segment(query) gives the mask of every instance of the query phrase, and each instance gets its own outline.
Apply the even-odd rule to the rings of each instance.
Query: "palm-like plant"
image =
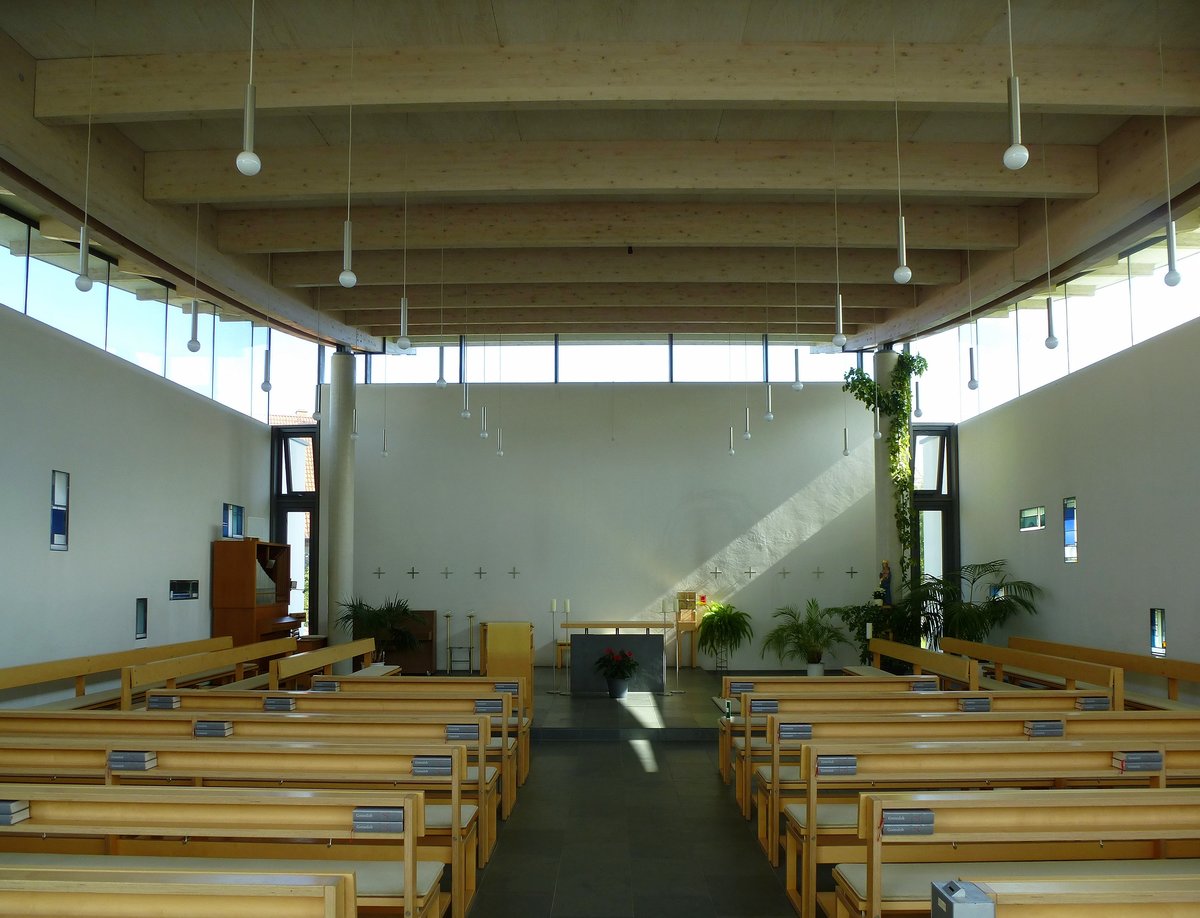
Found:
[[[904,604],[915,614],[923,614],[923,634],[932,641],[943,635],[981,643],[992,630],[1020,613],[1037,614],[1036,601],[1042,590],[1029,581],[1012,578],[1007,571],[1007,561],[1000,559],[984,563],[964,565],[959,569],[946,572],[942,578],[928,577],[908,593]]]
[[[792,658],[803,656],[808,664],[821,664],[825,652],[837,643],[849,643],[849,638],[843,629],[833,623],[832,618],[834,610],[821,608],[816,599],[809,599],[803,613],[794,606],[779,607],[772,616],[780,621],[765,637],[761,653],[764,658],[768,650],[773,651],[781,663]]]
[[[697,648],[716,657],[718,669],[727,668],[728,656],[753,637],[752,619],[749,614],[730,604],[715,602],[711,602],[700,621],[697,630]]]
[[[338,603],[341,613],[336,620],[337,625],[347,630],[356,638],[374,637],[378,651],[405,651],[414,649],[420,645],[412,628],[421,622],[420,618],[410,611],[407,601],[398,597],[388,597],[378,605],[372,605],[356,595]]]

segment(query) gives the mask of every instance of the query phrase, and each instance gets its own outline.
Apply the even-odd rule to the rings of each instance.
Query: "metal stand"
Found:
[[[474,654],[473,635],[473,623],[475,616],[472,612],[467,614],[468,626],[468,645],[453,645],[451,635],[453,613],[448,611],[445,615],[446,621],[446,646],[447,650],[446,667],[447,675],[454,675],[456,664],[466,664],[465,672],[469,675],[474,672],[473,661]]]
[[[570,695],[570,691],[560,691],[558,685],[558,674],[559,668],[557,665],[558,642],[556,620],[557,609],[553,607],[550,611],[552,622],[551,649],[552,657],[551,662],[554,674],[553,679],[553,690],[547,693],[553,695]]]

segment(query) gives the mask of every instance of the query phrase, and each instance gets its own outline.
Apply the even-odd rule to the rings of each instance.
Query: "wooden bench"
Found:
[[[87,682],[89,676],[111,675],[115,678],[124,666],[189,654],[225,649],[232,646],[232,639],[228,636],[148,647],[0,668],[0,691],[40,688],[51,683],[74,680],[74,697],[49,702],[44,706],[65,709],[79,709],[112,705],[120,699],[119,688],[89,692]]]
[[[145,786],[186,784],[201,787],[269,787],[421,790],[425,793],[424,816],[425,833],[417,841],[418,859],[437,860],[450,867],[454,918],[464,916],[477,888],[479,808],[463,802],[467,751],[465,745],[448,743],[433,745],[387,745],[269,742],[206,738],[168,739],[145,737],[54,737],[22,736],[6,738],[0,746],[0,780],[10,784],[43,781]],[[147,768],[122,767],[112,761],[115,750],[135,750],[142,755],[153,755],[154,764]],[[417,775],[421,760],[445,762],[446,775]]]
[[[1140,918],[1177,918],[1181,915],[1200,914],[1200,873],[1182,876],[1151,876],[1071,878],[1058,877],[1046,878],[992,879],[971,884],[993,905],[993,918],[1077,918],[1082,915],[1098,918],[1124,918],[1131,915]]]
[[[272,660],[269,666],[269,690],[295,687],[307,689],[309,685],[297,685],[304,677],[319,674],[332,677],[334,664],[350,661],[365,664],[375,652],[375,642],[372,637],[328,646],[319,649],[298,653]]]
[[[131,710],[138,695],[153,687],[176,688],[184,679],[193,681],[226,678],[240,680],[246,677],[246,666],[268,658],[292,653],[296,647],[296,639],[288,637],[220,650],[125,666],[121,671],[121,685],[120,706],[121,710]]]
[[[0,710],[0,741],[14,746],[23,737],[89,737],[112,745],[118,741],[158,742],[162,740],[194,738],[197,722],[216,719],[228,724],[232,732],[228,740],[328,744],[399,745],[447,743],[447,725],[473,725],[475,735],[486,737],[490,721],[489,716],[360,714],[313,714],[245,712],[224,712],[216,715],[178,711],[134,712],[52,712]],[[464,800],[479,806],[479,863],[486,863],[496,843],[500,802],[500,769],[478,764],[465,769]],[[455,739],[452,743],[465,746],[469,756],[481,761],[479,740]]]
[[[961,711],[973,704],[987,703],[992,711],[1063,712],[1074,709],[1081,699],[1099,699],[1105,697],[1098,691],[1029,691],[1016,693],[919,691],[875,693],[818,693],[785,694],[743,693],[743,717],[747,718],[740,736],[734,737],[732,744],[735,796],[744,818],[749,819],[752,814],[751,780],[755,764],[770,757],[770,743],[766,736],[754,736],[748,719],[754,715],[780,714],[799,719],[813,713],[876,713],[908,714]]]
[[[915,674],[929,673],[938,675],[941,679],[963,686],[970,691],[979,690],[981,670],[978,662],[885,639],[873,638],[867,643],[874,667],[880,668],[884,658],[891,659],[911,665]]]
[[[859,797],[856,834],[866,853],[865,864],[839,864],[834,870],[837,914],[881,918],[885,900],[888,913],[928,910],[930,882],[965,875],[960,861],[1028,862],[1032,857],[1054,862],[1115,859],[1196,858],[1200,853],[1200,789],[1114,788],[1105,790],[1011,790],[892,793],[864,793]],[[898,888],[888,887],[893,859],[921,860],[921,849],[952,850],[952,861],[920,864],[921,870],[907,872],[906,882]],[[929,821],[929,834],[885,834],[881,826],[906,819]],[[913,874],[924,875],[922,896],[912,899]],[[1116,870],[1106,862],[1103,873],[1110,874]],[[1187,872],[1197,872],[1193,862]]]
[[[779,804],[760,808],[771,816],[764,842],[776,865],[779,842],[777,815],[781,803],[785,817],[785,882],[789,898],[805,918],[815,918],[818,865],[862,861],[865,855],[855,835],[858,792],[921,788],[927,790],[1011,787],[1112,786],[1163,786],[1169,782],[1195,782],[1200,776],[1200,742],[1164,744],[1135,743],[1139,751],[1152,748],[1164,757],[1159,768],[1152,771],[1124,771],[1113,766],[1114,753],[1135,748],[1125,739],[1079,742],[1052,740],[864,744],[853,742],[782,743],[782,753],[774,762],[773,798]],[[833,773],[821,763],[854,761],[853,773]],[[954,857],[951,849],[939,856],[924,850],[921,857]],[[800,761],[794,769],[779,763],[790,759]]]
[[[759,676],[722,676],[721,694],[713,697],[713,701],[723,716],[718,720],[718,768],[724,782],[729,784],[731,738],[735,730],[744,726],[741,697],[746,691],[819,692],[911,691],[914,682],[928,683],[929,676],[897,676],[879,671],[881,675],[865,677],[829,676],[811,677],[799,675]],[[751,717],[751,728],[760,728],[765,722],[763,717]]]
[[[513,696],[513,715],[510,721],[510,729],[516,732],[517,739],[518,784],[523,785],[527,779],[530,767],[532,712],[530,688],[524,676],[507,679],[466,676],[411,676],[405,675],[385,676],[364,670],[350,675],[325,677],[320,680],[322,687],[330,687],[340,691],[359,692],[430,692],[507,692]]]
[[[1062,687],[1070,690],[1079,687],[1098,687],[1110,693],[1113,710],[1122,710],[1124,706],[1124,671],[1118,667],[952,638],[943,638],[940,644],[944,653],[956,654],[981,663],[989,662],[993,664],[992,677],[1004,683],[1006,672],[1010,677],[1015,676],[1014,666],[1032,674],[1052,677],[1061,682]]]
[[[1135,654],[1013,636],[1008,639],[1008,646],[1014,649],[1080,660],[1120,668],[1125,672],[1166,679],[1166,697],[1147,693],[1130,692],[1126,683],[1125,703],[1148,709],[1197,709],[1197,705],[1188,705],[1179,701],[1179,686],[1181,682],[1200,684],[1200,663],[1168,659],[1149,655]]]
[[[440,883],[442,863],[417,860],[416,841],[424,832],[423,797],[420,791],[273,790],[178,787],[125,787],[72,785],[2,784],[0,799],[28,801],[29,817],[14,825],[0,826],[0,852],[104,855],[109,866],[144,867],[144,858],[186,858],[186,867],[202,866],[219,871],[257,866],[269,873],[282,863],[289,874],[324,869],[355,872],[359,907],[402,909],[406,918],[436,918],[444,911]],[[403,823],[383,821],[384,832],[356,829],[355,811],[402,813]]]
[[[227,872],[98,868],[82,869],[67,867],[0,864],[0,914],[21,916],[52,915],[56,918],[109,918],[114,915],[194,918],[198,915],[252,915],[256,918],[353,918],[357,915],[355,878],[352,873],[297,874],[284,872],[252,875]]]

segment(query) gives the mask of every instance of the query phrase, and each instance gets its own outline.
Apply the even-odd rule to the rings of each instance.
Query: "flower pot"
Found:
[[[628,691],[628,679],[612,678],[611,677],[606,679],[608,690],[608,694],[610,698],[621,699],[625,697]]]
[[[822,662],[814,663],[811,662],[807,664],[807,676],[823,676],[825,673],[825,669]]]

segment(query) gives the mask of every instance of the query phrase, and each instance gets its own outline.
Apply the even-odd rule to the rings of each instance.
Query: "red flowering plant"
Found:
[[[639,669],[639,662],[635,660],[632,652],[623,649],[615,651],[611,648],[607,648],[604,654],[595,661],[595,670],[608,679],[628,679]]]

